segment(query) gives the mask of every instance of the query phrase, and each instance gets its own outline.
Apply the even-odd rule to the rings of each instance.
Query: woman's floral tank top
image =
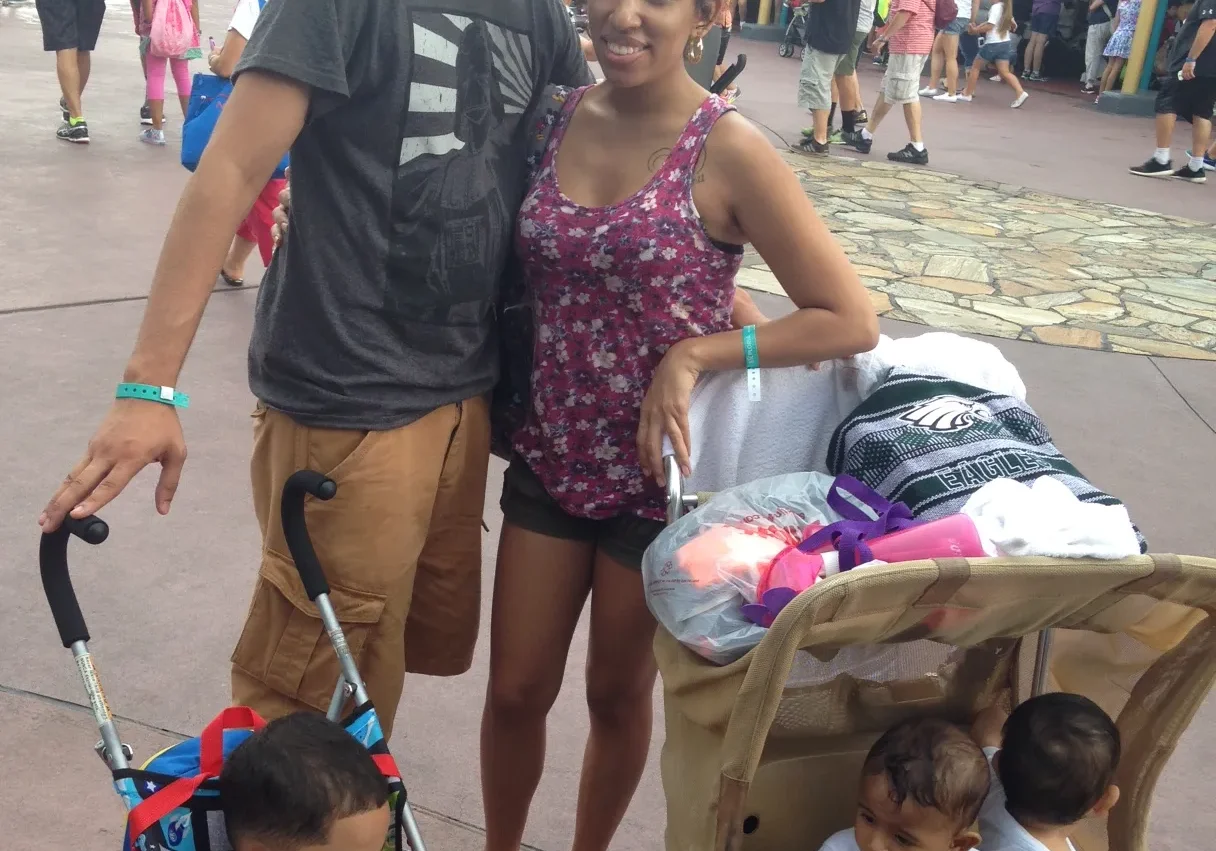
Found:
[[[667,159],[638,193],[609,207],[585,208],[566,198],[558,185],[555,162],[568,123],[586,89],[571,91],[555,123],[548,145],[517,220],[516,245],[533,302],[535,336],[529,420],[516,436],[515,448],[563,510],[574,516],[597,519],[628,513],[658,520],[664,518],[664,492],[640,470],[636,442],[641,404],[664,352],[684,338],[729,330],[741,247],[716,244],[705,231],[691,198],[697,160],[716,121],[733,107],[710,95],[693,115]]]

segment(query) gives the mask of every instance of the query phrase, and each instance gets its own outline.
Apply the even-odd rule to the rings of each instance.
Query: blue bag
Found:
[[[213,133],[223,108],[232,92],[233,88],[231,81],[209,74],[195,74],[182,133],[181,163],[189,171],[194,172],[201,159],[203,152]],[[289,164],[289,155],[285,155],[274,173],[273,178],[284,178]],[[259,10],[264,8],[265,0],[259,0]]]

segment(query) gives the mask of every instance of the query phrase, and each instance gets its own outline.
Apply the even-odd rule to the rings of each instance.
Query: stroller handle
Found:
[[[77,642],[87,642],[90,638],[87,627],[72,585],[67,558],[68,541],[73,535],[92,545],[102,544],[108,537],[109,527],[103,520],[95,516],[76,519],[68,516],[57,530],[43,535],[40,543],[39,562],[42,585],[64,648],[70,648]]]
[[[336,496],[337,484],[323,474],[310,470],[300,470],[290,476],[284,486],[281,504],[281,520],[287,545],[309,599],[315,602],[319,596],[329,594],[330,589],[307,530],[304,509],[305,497],[309,495],[327,501]]]

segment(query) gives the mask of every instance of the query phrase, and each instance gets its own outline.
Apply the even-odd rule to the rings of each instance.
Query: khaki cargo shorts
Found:
[[[263,535],[262,559],[246,623],[231,659],[233,700],[270,719],[304,708],[327,709],[339,676],[337,661],[315,606],[308,600],[286,546],[279,517],[283,483],[296,469],[309,468],[326,474],[338,484],[337,495],[327,503],[309,498],[306,507],[307,527],[332,591],[330,597],[373,703],[377,706],[386,737],[390,734],[406,672],[448,677],[468,670],[479,630],[482,520],[489,452],[488,402],[480,397],[442,408],[400,429],[372,432],[307,428],[283,414],[260,406],[255,413],[255,436],[251,470],[255,510]]]
[[[928,55],[898,54],[891,53],[889,57],[887,68],[881,83],[881,93],[884,100],[888,103],[897,105],[915,103],[919,101],[919,91],[923,69]]]

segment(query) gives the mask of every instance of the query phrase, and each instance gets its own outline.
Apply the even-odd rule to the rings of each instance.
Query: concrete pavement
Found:
[[[58,644],[36,575],[37,512],[96,426],[131,346],[159,245],[185,177],[171,148],[157,151],[135,143],[141,81],[124,6],[112,6],[86,104],[95,141],[86,149],[55,142],[57,84],[25,7],[0,10],[0,332],[0,423],[6,467],[0,505],[0,755],[0,833],[5,851],[66,847],[81,851],[110,851],[118,846],[122,815],[92,748],[95,737],[70,657]],[[185,420],[191,456],[172,515],[159,519],[151,509],[153,478],[145,474],[105,515],[112,528],[111,540],[98,549],[72,548],[76,586],[94,637],[93,646],[113,710],[125,718],[120,729],[144,759],[177,736],[194,734],[227,701],[227,656],[236,638],[258,553],[247,480],[250,399],[244,369],[254,291],[220,292],[211,302],[182,381],[196,401]],[[1101,485],[1124,498],[1156,550],[1212,554],[1216,546],[1209,510],[1216,457],[1216,376],[1212,363],[998,341],[1031,387],[1031,401],[1052,427],[1060,447]],[[410,680],[393,743],[434,849],[478,849],[481,818],[476,736],[488,661],[484,634],[472,672],[454,680]],[[546,774],[535,800],[526,841],[547,851],[568,847],[586,719],[582,698],[585,630],[580,630],[552,722]],[[1182,851],[1216,830],[1210,799],[1216,705],[1208,701],[1162,779],[1153,830],[1153,851]],[[657,732],[650,766],[613,849],[653,849],[661,845],[664,806],[658,781]],[[755,60],[743,79],[745,113],[760,110],[791,84],[796,64]],[[1075,194],[1130,205],[1133,192],[1155,190],[1163,207],[1209,188],[1136,183],[1118,200],[1105,171]],[[501,465],[495,463],[488,486],[485,578],[492,576]],[[977,162],[972,143],[956,148],[930,137],[937,169]],[[223,31],[222,10],[204,6],[204,35]],[[763,308],[775,313],[789,308],[787,300],[758,295]],[[1144,121],[1118,119],[1132,139],[1143,135]],[[886,322],[887,333],[919,333],[923,326]]]

